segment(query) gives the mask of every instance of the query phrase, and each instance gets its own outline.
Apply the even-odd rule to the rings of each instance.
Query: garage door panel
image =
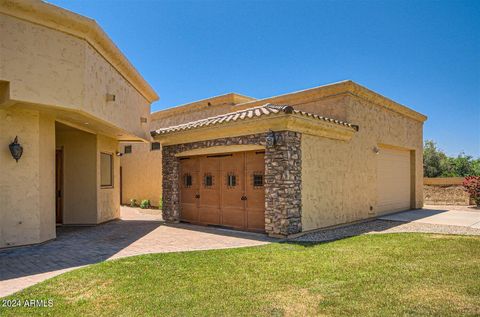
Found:
[[[181,173],[192,177],[188,182],[180,180],[181,194],[181,219],[187,221],[210,225],[221,225],[237,229],[257,231],[263,232],[265,228],[264,205],[264,152],[239,152],[230,154],[206,156],[200,156],[181,162]]]
[[[214,157],[201,157],[199,166],[201,180],[199,186],[199,221],[203,223],[214,224],[220,224],[220,186],[221,182],[220,177],[220,158]]]
[[[223,158],[221,163],[222,175],[221,205],[222,225],[239,229],[244,229],[246,216],[245,213],[245,201],[241,198],[244,196],[245,156],[243,152],[239,152]]]
[[[198,222],[198,209],[197,204],[190,204],[182,203],[181,206],[181,220],[183,221],[194,222]]]
[[[199,222],[205,224],[211,224],[216,225],[220,224],[220,210],[218,207],[205,205],[201,205],[198,210],[199,210]]]
[[[222,202],[221,201],[222,208],[231,208],[244,209],[244,200],[242,200],[242,196],[244,196],[245,161],[244,157],[244,153],[234,153],[231,157],[226,157],[222,160],[221,167],[222,181],[221,179],[222,192],[221,196]]]
[[[411,172],[410,151],[382,148],[378,156],[377,167],[377,210],[379,214],[407,210],[411,208]]]
[[[247,227],[248,229],[257,231],[259,230],[264,231],[265,223],[265,217],[264,213],[265,207],[265,196],[264,183],[265,165],[264,152],[260,152],[247,152],[246,155],[246,197]]]
[[[243,229],[245,228],[245,212],[244,208],[239,208],[223,207],[222,210],[222,225],[223,225],[236,228]]]
[[[261,232],[265,231],[265,218],[264,211],[262,210],[251,210],[247,211],[247,216],[248,222],[247,229],[253,231],[257,231]]]
[[[194,222],[198,222],[198,201],[196,197],[198,193],[198,187],[199,181],[197,168],[198,162],[196,158],[189,158],[180,160],[180,185],[179,183],[180,191],[180,219],[183,221]]]

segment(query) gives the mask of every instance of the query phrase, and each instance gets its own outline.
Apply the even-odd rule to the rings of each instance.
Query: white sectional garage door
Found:
[[[377,214],[383,214],[410,209],[411,205],[411,176],[410,151],[381,148],[378,155],[377,170]]]

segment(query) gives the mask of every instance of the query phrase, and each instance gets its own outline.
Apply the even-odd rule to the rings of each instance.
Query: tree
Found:
[[[442,151],[438,149],[435,142],[431,140],[425,140],[424,151],[423,157],[424,156],[423,162],[424,168],[424,177],[439,177],[442,173],[444,169],[442,165],[444,165],[444,161],[446,160],[447,156]]]
[[[436,143],[431,140],[426,140],[424,146],[424,177],[457,177],[476,176],[480,176],[480,158],[476,159],[464,153],[459,154],[457,157],[448,157],[442,150],[438,149]]]

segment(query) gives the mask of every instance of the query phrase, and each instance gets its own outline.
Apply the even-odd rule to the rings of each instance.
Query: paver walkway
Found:
[[[145,213],[133,208],[122,207],[122,220],[114,221],[102,225],[91,227],[57,227],[57,239],[38,245],[0,250],[0,297],[8,295],[49,278],[85,265],[123,257],[150,253],[201,250],[253,246],[272,242],[266,235],[182,224],[174,225],[165,225],[162,221],[160,216],[153,211]]]

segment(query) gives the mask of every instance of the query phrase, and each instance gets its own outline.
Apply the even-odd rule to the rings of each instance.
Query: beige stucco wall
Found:
[[[238,104],[256,100],[253,98],[233,93],[223,95],[217,96],[186,104],[152,113],[151,117],[152,123],[152,130],[197,120],[225,113],[232,111],[232,107]]]
[[[162,193],[162,167],[161,150],[155,151],[151,151],[151,145],[143,143],[126,143],[121,146],[122,153],[125,145],[132,145],[132,153],[121,156],[122,174],[122,204],[129,204],[130,199],[135,199],[139,202],[147,198],[153,206],[158,206]],[[178,107],[152,113],[150,126],[152,130],[196,120],[229,112],[234,105],[244,102],[254,100],[252,98],[232,93],[224,95],[218,96],[187,104]]]
[[[34,103],[38,107],[48,107],[48,111],[63,110],[69,110],[82,113],[87,118],[99,120],[106,124],[110,124],[141,138],[148,139],[150,130],[149,123],[140,123],[140,117],[149,118],[150,103],[106,60],[86,41],[60,31],[5,15],[0,13],[0,79],[10,83],[9,97],[13,103],[28,104]],[[115,101],[107,101],[106,97],[107,93],[116,95]],[[85,119],[81,120],[77,117],[72,116],[72,121],[82,124]],[[68,120],[68,115],[63,114]]]
[[[150,139],[150,103],[159,98],[156,94],[107,36],[94,21],[40,1],[0,1],[0,143],[1,147],[0,154],[0,247],[42,242],[55,237],[55,147],[64,146],[64,224],[95,224],[119,217],[119,158],[114,156],[114,187],[101,190],[99,183],[99,152],[103,151],[115,154],[118,148],[118,140],[143,141]],[[26,152],[17,165],[11,157],[7,146],[17,134]],[[57,131],[55,122],[60,122],[75,128],[68,131]],[[115,95],[115,101],[107,101],[107,94]],[[142,122],[141,118],[146,118],[148,122]]]
[[[349,96],[345,99],[346,105],[346,121],[359,125],[360,129],[349,142],[336,141],[307,135],[302,135],[302,226],[305,231],[368,218],[376,215],[376,169],[378,156],[374,153],[373,148],[381,144],[391,145],[415,151],[415,201],[413,207],[418,208],[423,207],[423,188],[422,157],[423,123],[411,119],[387,109],[373,104],[357,96]]]
[[[135,199],[139,202],[145,199],[150,200],[151,204],[158,207],[162,192],[162,150],[150,151],[150,144],[132,144],[132,154],[125,154],[121,157],[123,186],[122,187],[122,204],[129,204],[130,199]],[[121,149],[123,153],[123,145]]]
[[[70,127],[68,130],[58,130],[56,136],[56,144],[57,148],[63,148],[64,181],[63,188],[63,224],[95,224],[97,221],[97,154],[97,135],[78,130]]]
[[[92,134],[69,127],[60,129],[57,129],[56,141],[56,146],[63,149],[64,161],[64,185],[63,220],[63,224],[95,224],[118,218],[120,215],[119,205],[120,187],[119,170],[120,166],[118,157],[114,154],[117,152],[118,144],[116,140],[100,135]],[[100,187],[100,153],[112,154],[114,159],[113,166],[113,172],[114,186],[105,188]]]
[[[346,117],[346,107],[348,95],[344,94],[327,97],[310,92],[300,94],[279,96],[256,101],[252,98],[231,94],[215,97],[192,103],[179,107],[157,112],[152,114],[152,121],[150,125],[152,130],[197,120],[246,108],[239,103],[246,103],[251,107],[263,105],[267,103],[289,104],[298,109],[316,113],[344,121]],[[121,157],[123,185],[122,190],[122,204],[128,204],[131,199],[141,200],[148,199],[156,206],[162,194],[162,170],[161,151],[150,151],[150,144],[132,144],[132,154],[126,154]]]
[[[54,217],[55,213],[54,196],[54,179],[53,175],[54,165],[54,137],[52,133],[54,126],[53,118],[42,115],[36,111],[0,110],[0,232],[0,247],[14,246],[41,242],[55,237],[55,230]],[[10,153],[8,146],[17,135],[24,150],[22,158],[16,163]]]
[[[85,44],[85,66],[84,89],[84,97],[82,106],[90,113],[97,117],[112,123],[131,133],[149,140],[150,132],[150,128],[149,123],[141,123],[140,117],[150,119],[150,103],[129,84],[123,77],[88,44]],[[106,93],[115,94],[115,101],[106,101]]]
[[[53,118],[49,116],[40,115],[39,122],[39,183],[40,201],[39,205],[40,223],[40,241],[45,241],[54,238],[56,234],[55,217],[55,161],[55,126]]]

